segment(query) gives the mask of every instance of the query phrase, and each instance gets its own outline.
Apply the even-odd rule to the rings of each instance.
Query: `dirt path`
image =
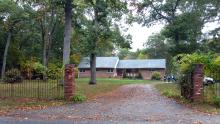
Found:
[[[80,123],[85,123],[94,124],[98,123],[103,124],[122,123],[129,124],[137,123],[144,124],[148,123],[159,124],[220,124],[220,115],[210,115],[197,112],[178,104],[173,101],[162,96],[155,90],[153,86],[149,84],[143,85],[137,84],[132,85],[127,85],[123,86],[116,90],[112,92],[99,97],[91,101],[80,104],[67,105],[59,107],[54,107],[43,110],[26,112],[19,112],[11,114],[11,116],[15,116],[22,117],[21,121],[10,119],[12,118],[0,118],[0,122],[11,123],[23,123],[34,123],[32,124],[43,123],[47,124],[54,123],[61,123],[66,124],[73,123],[71,124]]]

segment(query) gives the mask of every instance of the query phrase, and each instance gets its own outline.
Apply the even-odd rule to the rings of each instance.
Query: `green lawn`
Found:
[[[156,84],[156,88],[161,94],[170,98],[172,98],[178,102],[187,106],[191,108],[197,109],[197,110],[209,113],[216,113],[220,114],[220,108],[219,108],[213,104],[213,100],[212,102],[210,98],[208,102],[207,99],[207,97],[211,95],[206,93],[206,95],[204,97],[204,101],[202,102],[191,102],[187,100],[182,97],[181,98],[180,86],[179,88],[178,84],[172,83],[163,83],[159,84]],[[212,92],[206,88],[205,91],[206,92]]]
[[[0,93],[3,97],[4,95],[9,96],[9,98],[2,98],[0,101],[0,115],[5,113],[5,111],[9,111],[19,109],[36,109],[43,108],[49,106],[53,106],[60,105],[68,103],[68,102],[61,100],[53,100],[37,99],[39,96],[43,98],[62,98],[63,96],[63,87],[57,85],[58,83],[54,81],[50,81],[49,83],[33,81],[32,82],[28,81],[24,81],[23,83],[19,84],[14,84],[13,86],[13,95],[17,97],[11,98],[10,96],[11,94],[7,94],[11,88],[11,87],[8,83],[7,87],[6,84],[0,84]],[[97,96],[111,91],[116,89],[117,88],[122,85],[129,84],[134,84],[141,83],[139,84],[152,83],[157,83],[160,81],[140,80],[121,79],[105,78],[98,78],[97,80],[97,84],[95,85],[90,85],[88,84],[89,80],[88,78],[79,78],[81,79],[76,79],[76,93],[86,95],[87,99],[91,99]],[[34,98],[22,98],[22,96],[31,97],[36,97]],[[45,90],[49,90],[46,94],[42,91],[47,91]],[[40,94],[36,93],[40,90]]]
[[[63,86],[59,85],[59,80],[50,80],[47,82],[39,81],[31,80],[33,81],[26,80],[21,83],[10,84],[8,83],[0,83],[0,96],[5,97],[26,97],[31,98],[29,97],[36,98],[43,98],[43,99],[47,98],[51,99],[62,98],[63,96]],[[119,86],[126,84],[139,83],[154,83],[157,81],[141,80],[119,79],[107,78],[98,78],[97,81],[97,85],[90,85],[88,84],[89,80],[88,78],[79,78],[81,79],[76,79],[76,92],[79,93],[86,95],[89,98],[93,96],[106,91],[107,92],[112,90],[118,87]]]

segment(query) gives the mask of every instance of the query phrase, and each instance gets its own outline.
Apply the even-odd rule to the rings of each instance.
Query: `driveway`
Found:
[[[114,91],[98,97],[96,99],[80,104],[73,104],[57,107],[53,107],[42,110],[25,112],[19,111],[15,113],[11,113],[7,118],[4,117],[0,118],[0,124],[7,123],[14,124],[12,123],[21,124],[53,124],[79,124],[110,124],[114,123],[127,124],[144,124],[148,123],[159,124],[220,124],[220,115],[211,115],[202,113],[188,108],[179,104],[172,100],[162,96],[154,89],[153,85],[149,84],[133,84],[129,85],[122,86]],[[11,117],[15,117],[16,115],[16,119]]]

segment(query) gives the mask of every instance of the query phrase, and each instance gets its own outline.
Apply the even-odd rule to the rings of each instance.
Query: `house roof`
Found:
[[[96,57],[96,68],[116,68],[118,63],[119,59],[118,57]],[[79,65],[78,64],[78,68],[90,68],[90,59],[89,57],[86,57],[82,58]]]
[[[134,68],[138,69],[139,68],[166,68],[166,60],[164,59],[147,59],[143,60],[120,60],[117,66],[117,68],[121,68],[121,69],[125,68],[127,69]]]
[[[164,59],[154,59],[136,60],[119,60],[119,58],[117,57],[96,57],[96,68],[113,68],[126,69],[130,69],[135,68],[133,69],[144,68],[166,68],[166,60]],[[90,68],[90,61],[89,57],[85,57],[83,58],[82,58],[78,67],[79,68]]]

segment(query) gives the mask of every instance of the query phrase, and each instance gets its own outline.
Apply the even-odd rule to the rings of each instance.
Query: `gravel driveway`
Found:
[[[122,86],[114,91],[98,97],[96,99],[80,104],[75,104],[67,105],[59,107],[53,107],[42,110],[35,111],[23,112],[19,111],[10,115],[12,117],[4,118],[0,118],[0,124],[3,123],[30,124],[28,123],[37,124],[50,124],[54,123],[61,124],[88,124],[113,124],[111,123],[134,124],[134,123],[141,124],[151,123],[156,124],[220,124],[220,115],[211,115],[198,112],[185,107],[181,105],[170,99],[166,98],[162,96],[154,89],[153,85],[149,84],[133,84]],[[16,119],[11,119],[15,116],[19,117]]]

